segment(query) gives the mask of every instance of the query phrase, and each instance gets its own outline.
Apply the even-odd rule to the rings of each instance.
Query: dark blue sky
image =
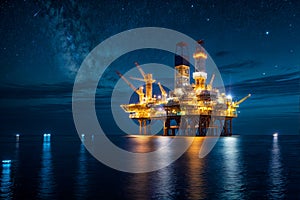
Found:
[[[0,36],[0,66],[1,123],[0,128],[1,134],[19,132],[35,134],[47,130],[57,133],[68,134],[75,133],[71,112],[71,93],[76,72],[86,55],[103,40],[122,31],[139,27],[152,26],[170,28],[188,35],[193,39],[205,39],[205,47],[219,68],[227,90],[238,100],[249,93],[253,96],[241,105],[239,117],[234,120],[234,133],[245,134],[270,134],[277,131],[283,134],[299,134],[300,130],[299,126],[300,62],[300,1],[295,1],[189,1],[133,1],[129,2],[115,1],[33,1],[0,1]],[[112,67],[124,72],[130,69],[136,60],[140,63],[155,62],[173,65],[173,59],[168,57],[145,57],[141,53],[121,59]],[[112,72],[108,73],[99,90],[104,88],[106,92],[97,99],[103,104],[97,107],[99,113],[109,113],[109,92],[119,77]]]

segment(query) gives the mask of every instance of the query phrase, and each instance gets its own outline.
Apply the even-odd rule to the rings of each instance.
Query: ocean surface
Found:
[[[87,151],[77,135],[71,136],[65,136],[53,135],[47,139],[42,136],[21,136],[18,142],[15,136],[0,136],[0,195],[0,199],[300,199],[300,136],[280,136],[276,138],[272,136],[237,136],[220,138],[211,152],[203,160],[198,157],[200,146],[205,138],[196,138],[188,151],[166,168],[153,172],[138,174],[133,174],[122,172],[109,168],[98,161]],[[148,138],[146,142],[139,142],[142,138],[115,136],[111,138],[114,143],[123,147],[128,147],[135,151],[153,151],[156,143],[160,143],[161,137]]]

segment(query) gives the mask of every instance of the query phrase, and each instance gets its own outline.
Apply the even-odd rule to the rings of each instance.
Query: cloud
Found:
[[[215,56],[218,57],[223,57],[228,55],[232,52],[228,51],[222,50],[224,51],[219,51],[215,53]]]
[[[72,101],[73,83],[65,82],[54,84],[30,85],[4,84],[0,85],[0,94],[1,110],[5,113],[10,113],[11,115],[15,115],[15,113],[32,113],[30,114],[39,113],[56,113],[71,112],[72,108]],[[104,86],[99,84],[97,88],[96,87],[95,101],[97,109],[107,109],[108,104],[110,105],[111,96],[112,88],[108,86]],[[91,86],[89,81],[85,83],[83,83],[82,88],[88,92]]]
[[[220,66],[219,67],[220,72],[226,74],[230,73],[232,74],[236,74],[246,70],[251,69],[258,66],[260,63],[256,61],[252,60],[246,60],[246,61],[234,63],[226,65]]]
[[[293,72],[291,73],[283,74],[264,77],[262,78],[258,78],[245,80],[234,84],[228,85],[226,87],[238,94],[244,94],[251,93],[255,95],[251,98],[261,99],[259,98],[264,98],[267,96],[278,96],[295,95],[299,95],[300,93],[300,73],[298,72]]]
[[[282,109],[288,110],[287,109],[291,110],[289,109],[293,109],[298,106],[294,104],[290,104],[289,102],[285,103],[282,102],[278,103],[277,102],[273,104],[263,104],[259,105],[255,104],[245,104],[243,105],[243,109],[252,109],[250,110],[257,109],[263,109],[263,110],[267,109],[271,109],[275,112],[279,111],[278,110],[278,109],[282,111]],[[296,112],[290,113],[290,112],[288,113],[290,117],[290,114],[293,114],[297,113],[299,114],[300,112],[294,111]],[[280,113],[282,113],[281,111]]]
[[[62,83],[52,84],[30,85],[7,84],[2,84],[0,87],[0,98],[3,99],[23,99],[44,98],[64,98],[71,97],[71,95],[73,84],[72,84],[68,82],[60,82]]]

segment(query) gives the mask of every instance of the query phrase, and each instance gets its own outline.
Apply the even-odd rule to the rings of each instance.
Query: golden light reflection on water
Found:
[[[131,174],[129,179],[130,181],[126,191],[134,191],[138,187],[140,191],[134,194],[129,194],[132,198],[139,199],[151,198],[158,199],[172,199],[177,196],[178,198],[178,189],[176,186],[178,181],[178,173],[185,176],[183,178],[187,185],[184,187],[188,188],[188,196],[193,199],[201,199],[205,198],[204,187],[203,174],[202,170],[204,165],[202,161],[199,157],[199,152],[205,138],[180,137],[174,139],[186,140],[187,142],[194,139],[192,144],[186,153],[187,155],[186,160],[183,161],[188,170],[184,171],[178,171],[173,164],[169,165],[169,166],[155,172],[138,174]],[[134,144],[130,150],[136,152],[149,152],[165,146],[174,138],[171,137],[133,137],[129,139],[134,140]],[[166,162],[172,157],[172,153],[174,153],[174,149],[167,148],[159,160]],[[146,160],[138,160],[135,162],[140,162],[142,166],[151,164],[150,160],[144,159]]]
[[[160,148],[165,147],[170,143],[171,143],[173,139],[186,141],[187,144],[193,140],[195,141],[193,143],[189,149],[191,149],[192,148],[194,153],[196,153],[198,157],[199,153],[201,149],[201,146],[205,138],[201,137],[190,137],[180,136],[175,137],[169,136],[171,137],[159,136],[142,136],[136,135],[138,136],[129,136],[130,141],[132,145],[127,150],[132,152],[145,153],[154,151],[159,149]],[[179,149],[166,149],[166,152],[170,152],[178,150]]]
[[[151,136],[142,137],[138,136],[133,136],[135,137],[130,137],[131,143],[132,143],[130,151],[132,152],[139,153],[145,153],[150,152],[155,150],[154,148],[153,150],[152,138]]]
[[[187,157],[188,161],[186,164],[188,170],[187,171],[186,175],[188,182],[188,187],[187,185],[188,194],[189,198],[194,199],[205,199],[206,196],[204,192],[205,186],[205,184],[203,176],[203,171],[204,163],[202,159],[200,159],[198,155],[205,138],[202,138],[196,137],[193,142],[191,146],[187,152]]]

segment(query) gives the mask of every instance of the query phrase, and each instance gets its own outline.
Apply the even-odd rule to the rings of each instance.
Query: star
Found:
[[[269,31],[266,31],[265,34],[268,35],[269,35]]]
[[[195,5],[191,5],[191,8],[195,7],[193,6]]]

